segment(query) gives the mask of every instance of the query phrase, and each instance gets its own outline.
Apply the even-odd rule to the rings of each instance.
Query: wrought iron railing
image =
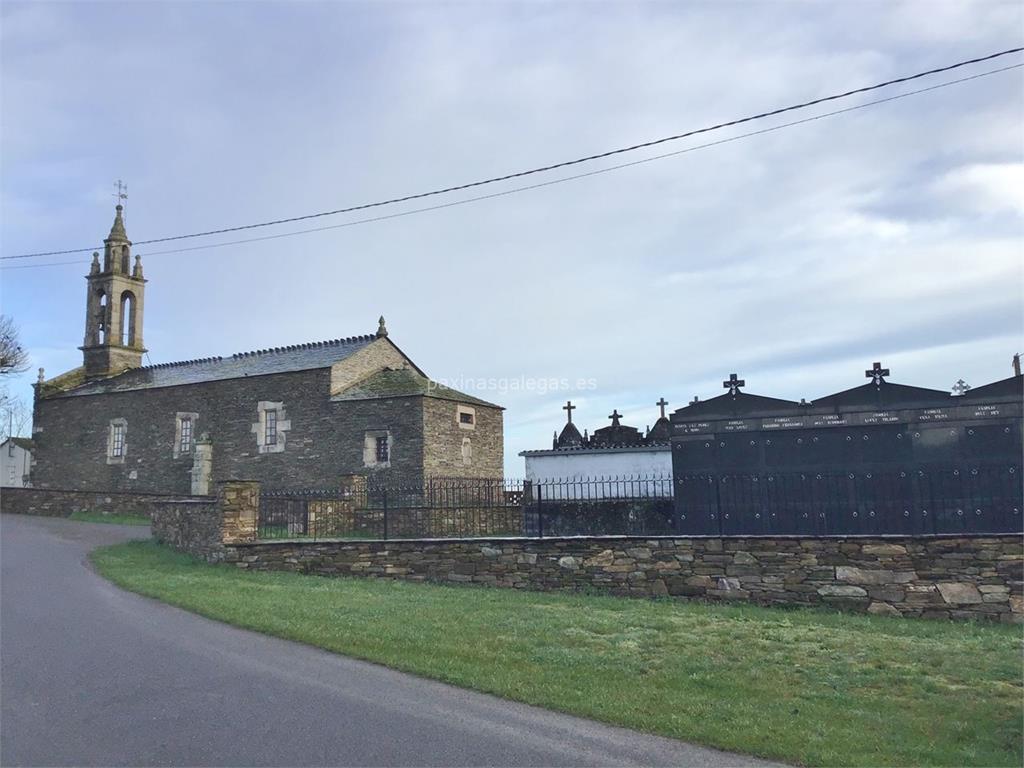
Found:
[[[522,481],[502,479],[436,478],[410,483],[372,479],[336,489],[265,491],[260,495],[259,538],[364,538],[368,539],[628,535],[714,535],[719,536],[798,535],[804,536],[977,534],[1023,532],[1021,468],[1016,466],[939,467],[854,473],[702,473],[671,477],[643,476]]]

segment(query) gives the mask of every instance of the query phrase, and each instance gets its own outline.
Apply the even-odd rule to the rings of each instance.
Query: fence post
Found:
[[[388,540],[388,506],[387,487],[385,486],[382,491],[383,507],[383,539]]]
[[[537,516],[538,520],[537,524],[538,532],[538,538],[543,538],[543,516],[541,490],[541,484],[536,485]]]

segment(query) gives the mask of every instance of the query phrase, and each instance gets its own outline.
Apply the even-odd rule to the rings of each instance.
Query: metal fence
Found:
[[[361,538],[374,539],[518,536],[523,535],[523,481],[496,479],[457,478],[432,478],[419,482],[404,482],[400,480],[362,482],[341,488],[265,491],[260,494],[259,538]]]
[[[674,532],[673,482],[670,476],[636,475],[623,477],[578,478],[534,481],[529,489],[528,503],[524,508],[524,533],[533,536],[602,535],[666,535]]]
[[[336,489],[264,491],[260,497],[259,538],[342,538],[391,539],[525,536],[664,535],[901,535],[1023,533],[1021,467],[1000,465],[849,473],[690,474],[674,477],[635,477],[521,481],[504,479],[438,478],[412,482],[371,480]]]

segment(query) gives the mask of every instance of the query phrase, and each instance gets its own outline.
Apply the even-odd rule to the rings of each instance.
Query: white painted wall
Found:
[[[31,484],[25,481],[29,475],[31,467],[31,453],[27,450],[9,440],[0,443],[0,487],[25,487]]]
[[[571,451],[531,456],[525,456],[525,478],[535,483],[545,484],[543,491],[546,498],[613,498],[619,496],[656,495],[671,495],[672,460],[670,450],[667,446],[663,449],[635,451],[627,450],[589,450]],[[663,478],[664,482],[650,483],[638,482],[633,479]],[[604,479],[619,480],[623,482],[596,482]],[[573,480],[584,481],[574,485]]]

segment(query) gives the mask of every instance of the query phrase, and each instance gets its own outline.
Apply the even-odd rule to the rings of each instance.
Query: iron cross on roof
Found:
[[[890,375],[889,369],[882,367],[880,362],[874,362],[872,369],[866,370],[864,375],[868,378],[872,378],[876,387],[880,386],[884,381],[883,377]]]
[[[723,382],[723,387],[730,390],[730,394],[734,397],[739,393],[741,387],[745,386],[745,380],[739,379],[738,378],[736,373],[731,373],[729,379]]]
[[[571,400],[567,401],[566,405],[561,408],[567,411],[567,417],[568,423],[572,423],[572,411],[578,407],[571,404]]]
[[[669,403],[662,396],[656,404],[660,409],[660,417],[665,419],[665,406]]]
[[[952,391],[955,395],[960,396],[964,395],[967,391],[971,389],[971,386],[968,384],[961,378],[956,382],[952,388]]]
[[[612,421],[612,426],[616,427],[620,426],[619,421],[622,415],[618,413],[617,409],[614,409],[612,414],[608,416]]]

